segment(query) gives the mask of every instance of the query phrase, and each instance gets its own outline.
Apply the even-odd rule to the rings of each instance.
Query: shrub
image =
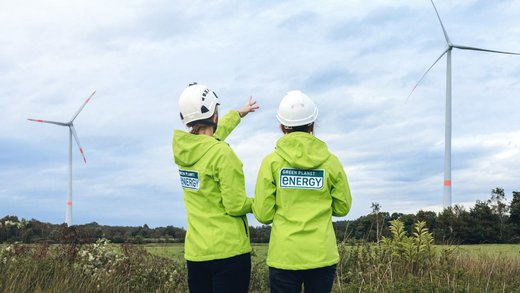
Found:
[[[379,243],[350,243],[346,241],[339,244],[340,260],[337,271],[337,276],[333,291],[338,292],[498,292],[517,292],[520,287],[520,280],[517,276],[520,272],[520,258],[510,258],[502,256],[469,255],[452,246],[440,248],[432,246],[433,240],[432,234],[427,230],[425,222],[416,222],[412,234],[407,236],[402,222],[398,220],[390,221],[391,236],[387,238],[383,237]]]
[[[100,239],[95,244],[79,245],[56,245],[49,248],[48,244],[34,246],[16,244],[7,246],[0,251],[0,273],[2,277],[0,281],[0,292],[183,292],[187,291],[186,278],[186,271],[184,266],[167,259],[158,257],[148,253],[142,248],[126,245],[121,248],[111,245],[107,239]]]

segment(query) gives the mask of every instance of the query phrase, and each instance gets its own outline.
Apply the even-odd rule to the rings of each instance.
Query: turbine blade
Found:
[[[427,70],[422,76],[419,80],[415,85],[408,96],[406,102],[407,102],[410,97],[413,93],[417,87],[422,81],[428,73],[442,57],[451,49],[448,47],[435,61]]]
[[[32,119],[31,118],[27,119],[27,120],[35,122],[46,123],[58,125],[62,126],[66,126],[69,124],[65,123],[52,121],[43,120],[39,119]]]
[[[75,140],[79,148],[81,154],[85,163],[86,163],[86,158],[84,154],[83,149],[80,144],[79,139],[75,130],[75,129],[73,125],[70,125],[70,128],[74,137]]]
[[[433,1],[434,0],[431,0],[431,2],[434,8],[439,21],[441,26],[447,43],[449,44],[451,43],[447,33],[441,19],[437,9]]]
[[[516,55],[520,55],[520,53],[514,52],[510,52],[493,50],[467,46],[453,45],[454,48],[457,48],[463,50],[470,50],[487,52],[505,54]]]
[[[96,92],[95,90],[86,100],[83,104],[74,115],[71,120],[71,122],[73,122],[85,106],[90,100],[92,97]]]

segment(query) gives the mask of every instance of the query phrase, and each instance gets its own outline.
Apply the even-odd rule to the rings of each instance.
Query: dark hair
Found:
[[[187,123],[187,127],[190,127],[191,129],[190,133],[194,134],[198,134],[202,128],[213,127],[215,132],[216,130],[216,125],[217,125],[213,120],[216,114],[217,116],[218,114],[216,110],[215,113],[210,117],[206,119],[192,121],[192,122]]]
[[[314,122],[306,125],[287,127],[283,125],[282,126],[284,133],[301,132],[305,132],[309,133],[313,132],[314,124]]]
[[[190,122],[187,125],[187,127],[193,127],[197,125],[202,126],[214,126],[216,123],[211,120],[211,118],[207,118],[209,119],[198,120]]]

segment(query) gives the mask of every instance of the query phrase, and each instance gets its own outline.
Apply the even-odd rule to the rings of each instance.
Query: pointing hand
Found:
[[[259,110],[259,105],[257,104],[255,100],[254,101],[250,95],[249,100],[244,106],[239,109],[239,113],[241,118],[245,117],[248,113],[253,112],[255,112],[258,108]]]

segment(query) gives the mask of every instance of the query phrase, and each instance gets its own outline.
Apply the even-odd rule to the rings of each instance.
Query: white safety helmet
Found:
[[[210,118],[214,114],[219,103],[217,95],[205,85],[201,85],[196,83],[192,83],[181,93],[179,100],[180,117],[183,123],[187,126],[191,122]]]
[[[318,109],[313,101],[305,94],[298,90],[294,90],[288,92],[286,96],[281,100],[277,113],[277,118],[282,125],[289,127],[293,127],[307,125],[313,123],[317,119],[318,113]]]

